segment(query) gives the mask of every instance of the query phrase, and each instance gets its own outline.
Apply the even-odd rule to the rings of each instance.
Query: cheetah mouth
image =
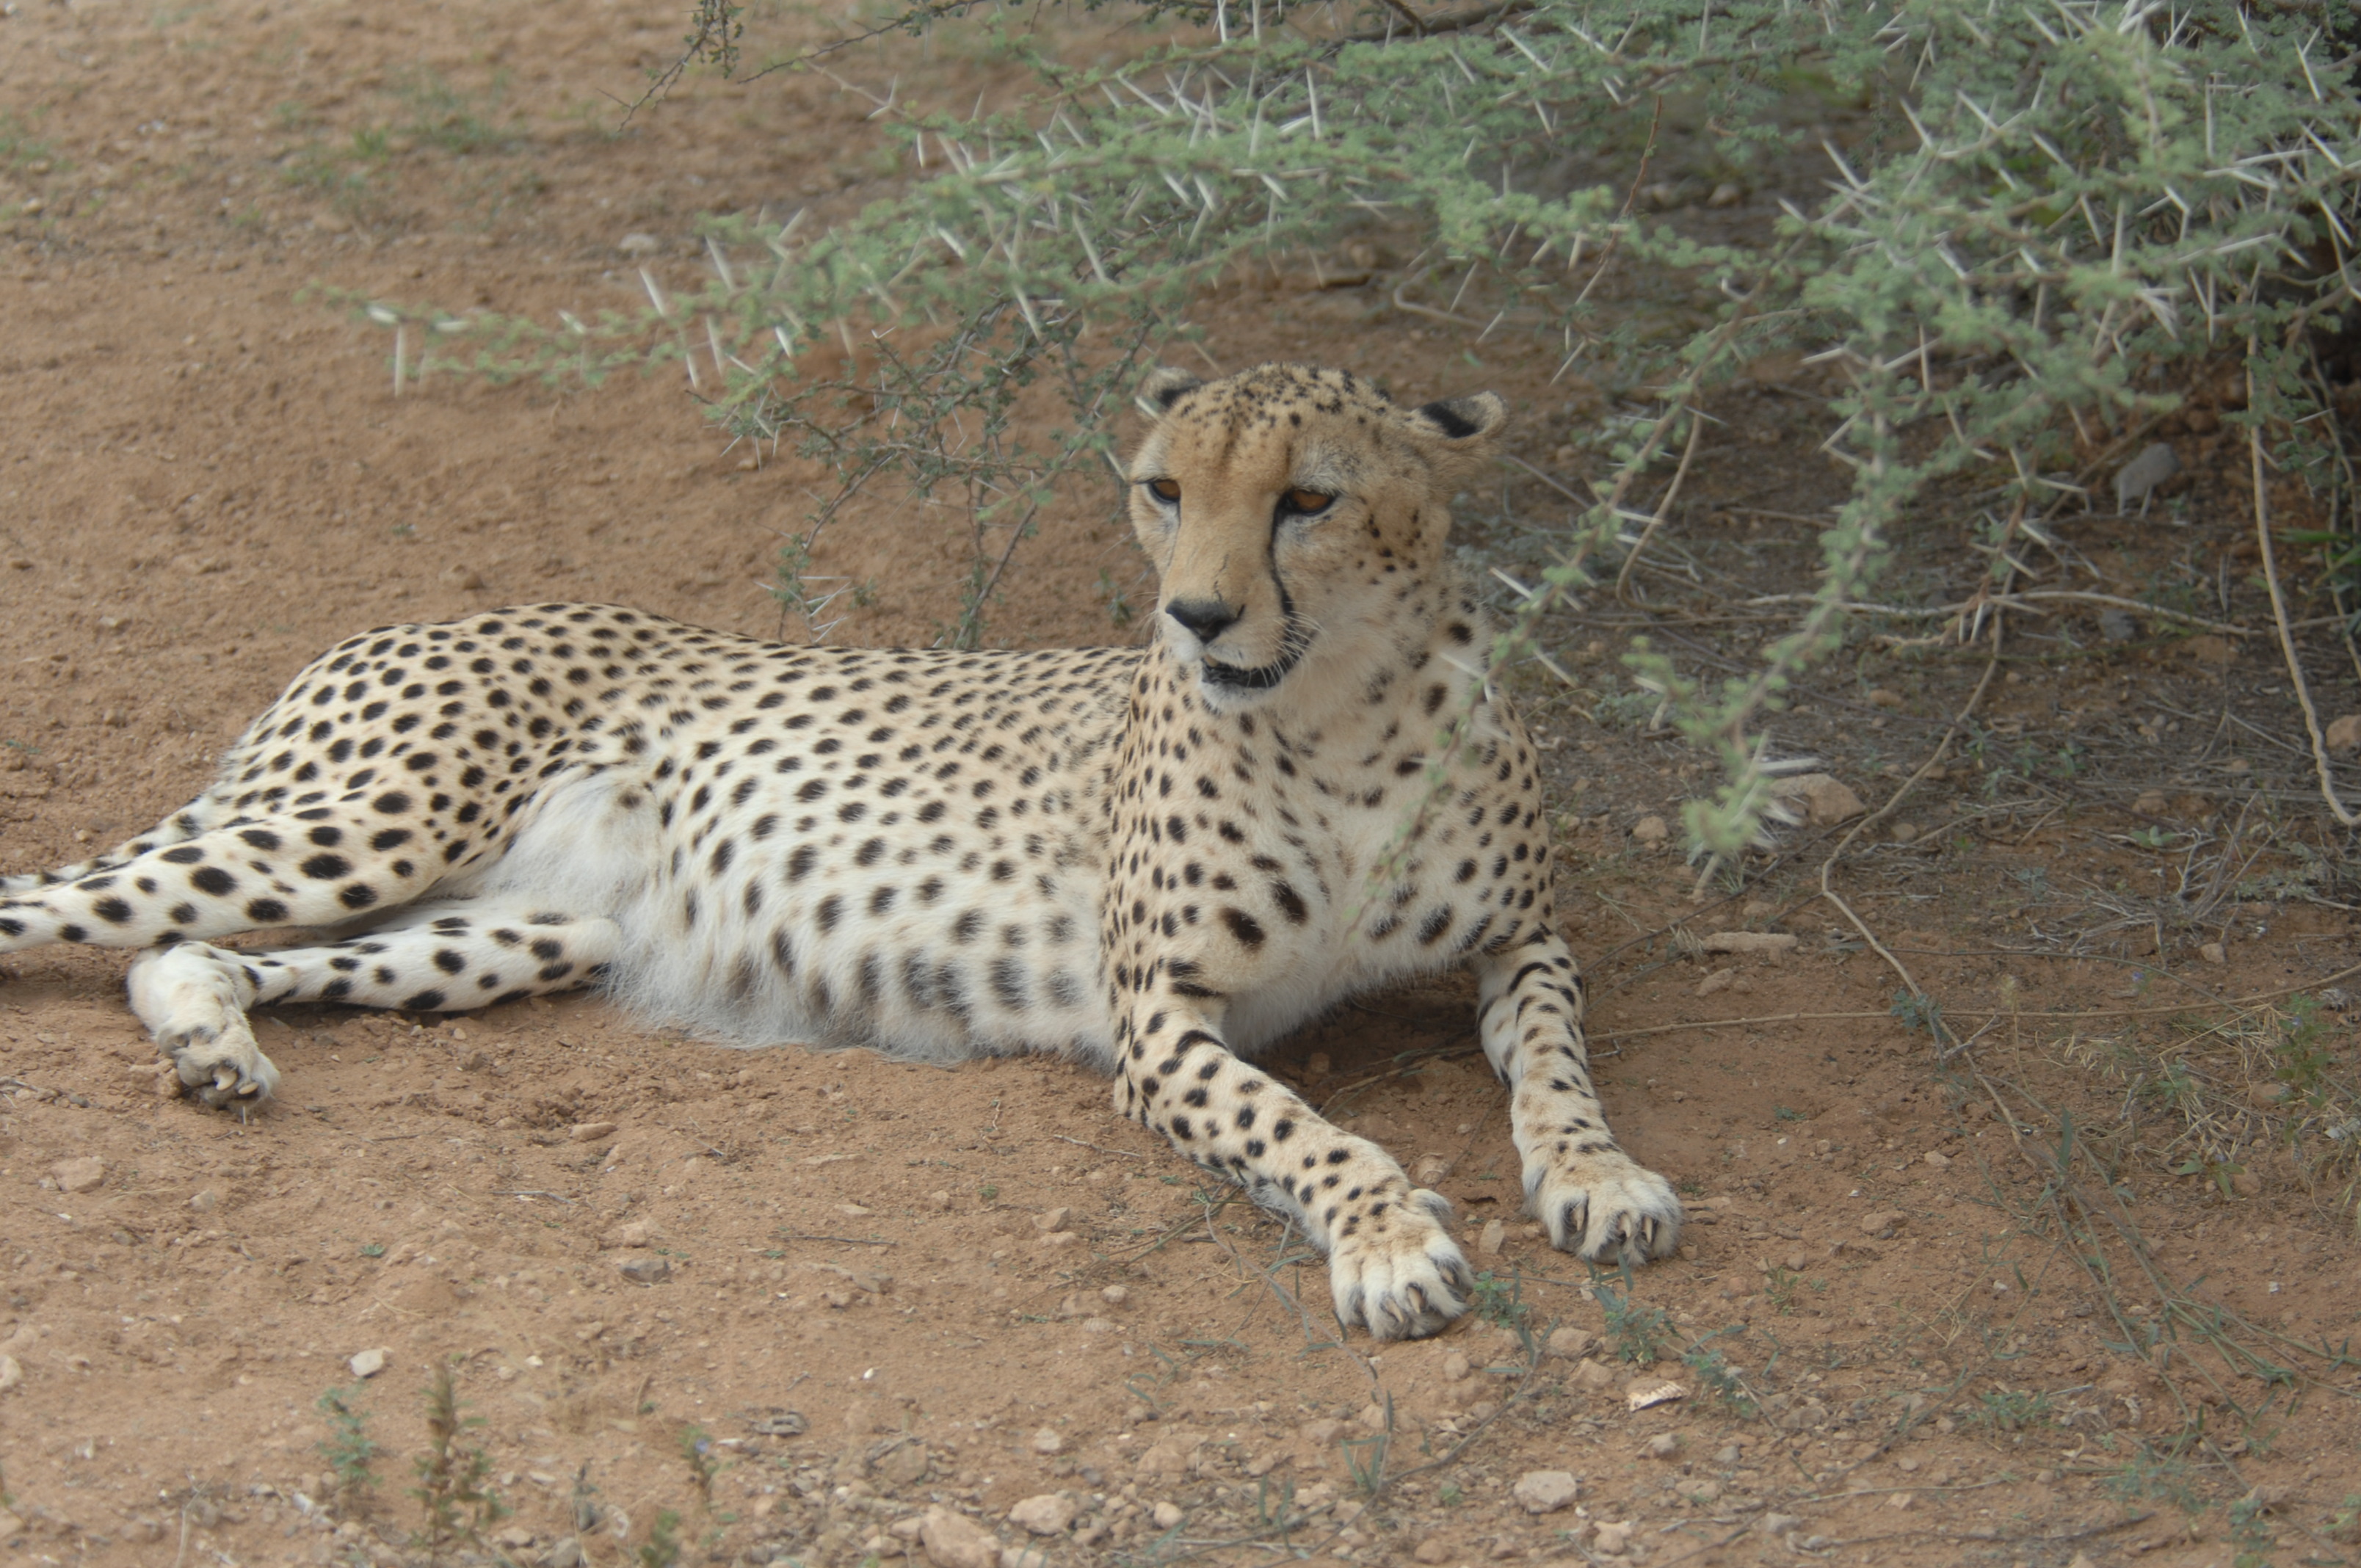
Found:
[[[1273,689],[1290,673],[1300,659],[1301,649],[1291,645],[1279,660],[1272,663],[1250,669],[1225,664],[1207,657],[1201,660],[1202,678],[1210,685],[1226,690],[1260,692]]]

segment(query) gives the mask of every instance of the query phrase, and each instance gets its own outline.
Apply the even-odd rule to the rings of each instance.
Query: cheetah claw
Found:
[[[170,1058],[179,1080],[190,1095],[214,1109],[240,1102],[255,1105],[272,1097],[280,1076],[278,1069],[262,1051],[244,1019],[236,1020],[226,1028],[200,1027],[158,1039],[160,1049]]]
[[[1374,1236],[1347,1236],[1334,1245],[1329,1261],[1336,1317],[1346,1327],[1363,1323],[1378,1341],[1424,1338],[1439,1333],[1465,1312],[1475,1284],[1472,1270],[1441,1223],[1450,1206],[1439,1194],[1419,1189],[1397,1212],[1397,1223]]]
[[[1528,1210],[1546,1224],[1553,1246],[1596,1263],[1644,1262],[1670,1255],[1677,1246],[1685,1212],[1669,1182],[1617,1151],[1584,1157],[1562,1169],[1542,1165],[1526,1172]]]
[[[260,1049],[242,1008],[251,991],[241,992],[239,971],[225,960],[228,955],[200,942],[143,951],[133,964],[126,982],[134,1011],[148,1026],[161,1053],[170,1059],[181,1085],[192,1096],[213,1109],[235,1103],[258,1104],[273,1095],[280,1071]]]

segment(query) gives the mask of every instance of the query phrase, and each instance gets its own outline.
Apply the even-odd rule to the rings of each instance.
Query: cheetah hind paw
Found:
[[[261,1050],[244,1013],[237,972],[219,951],[198,942],[140,953],[132,967],[127,985],[134,1012],[148,1028],[161,1053],[170,1058],[183,1090],[211,1108],[235,1103],[256,1104],[271,1097],[280,1080],[280,1070]]]
[[[1332,1291],[1337,1318],[1346,1327],[1364,1324],[1378,1341],[1425,1338],[1439,1333],[1465,1312],[1475,1284],[1472,1270],[1444,1226],[1452,1211],[1447,1198],[1427,1190],[1415,1190],[1395,1212],[1397,1221],[1374,1234],[1364,1233],[1340,1239],[1330,1256]]]
[[[1595,1263],[1645,1262],[1668,1255],[1677,1248],[1685,1210],[1668,1181],[1617,1150],[1581,1157],[1562,1168],[1540,1166],[1526,1172],[1528,1211],[1544,1223],[1553,1246]]]

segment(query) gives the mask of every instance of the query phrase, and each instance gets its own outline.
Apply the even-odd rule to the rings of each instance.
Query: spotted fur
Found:
[[[1300,1225],[1329,1252],[1336,1312],[1383,1339],[1435,1332],[1465,1310],[1471,1281],[1442,1200],[1250,1063],[1255,1051],[1345,997],[1387,981],[1466,963],[1478,979],[1481,1045],[1508,1090],[1528,1201],[1557,1245],[1595,1259],[1659,1256],[1675,1245],[1682,1212],[1668,1186],[1617,1147],[1587,1074],[1579,976],[1551,920],[1550,847],[1532,744],[1484,677],[1491,632],[1445,557],[1448,498],[1506,421],[1489,394],[1407,410],[1348,373],[1275,364],[1208,384],[1160,371],[1142,395],[1155,421],[1133,463],[1132,518],[1163,585],[1150,647],[972,653],[788,647],[694,628],[629,609],[552,603],[364,633],[312,663],[228,753],[215,785],[152,831],[84,864],[0,881],[0,952],[63,940],[137,948],[130,999],[190,1090],[212,1105],[268,1096],[279,1077],[246,1022],[254,1005],[297,1001],[451,1012],[594,983],[641,1012],[746,1044],[812,1040],[929,1059],[1053,1049],[1110,1071],[1117,1107]],[[243,953],[209,945],[233,932],[324,927],[318,945]]]

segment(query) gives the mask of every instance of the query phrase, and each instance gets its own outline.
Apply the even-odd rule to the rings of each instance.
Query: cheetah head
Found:
[[[1283,699],[1287,692],[1331,689],[1320,670],[1365,668],[1383,645],[1422,644],[1443,599],[1438,583],[1454,488],[1489,450],[1508,417],[1503,400],[1489,392],[1405,408],[1349,371],[1268,363],[1210,383],[1168,368],[1152,373],[1139,399],[1155,422],[1130,466],[1132,521],[1160,577],[1159,634],[1214,709],[1233,712]]]

